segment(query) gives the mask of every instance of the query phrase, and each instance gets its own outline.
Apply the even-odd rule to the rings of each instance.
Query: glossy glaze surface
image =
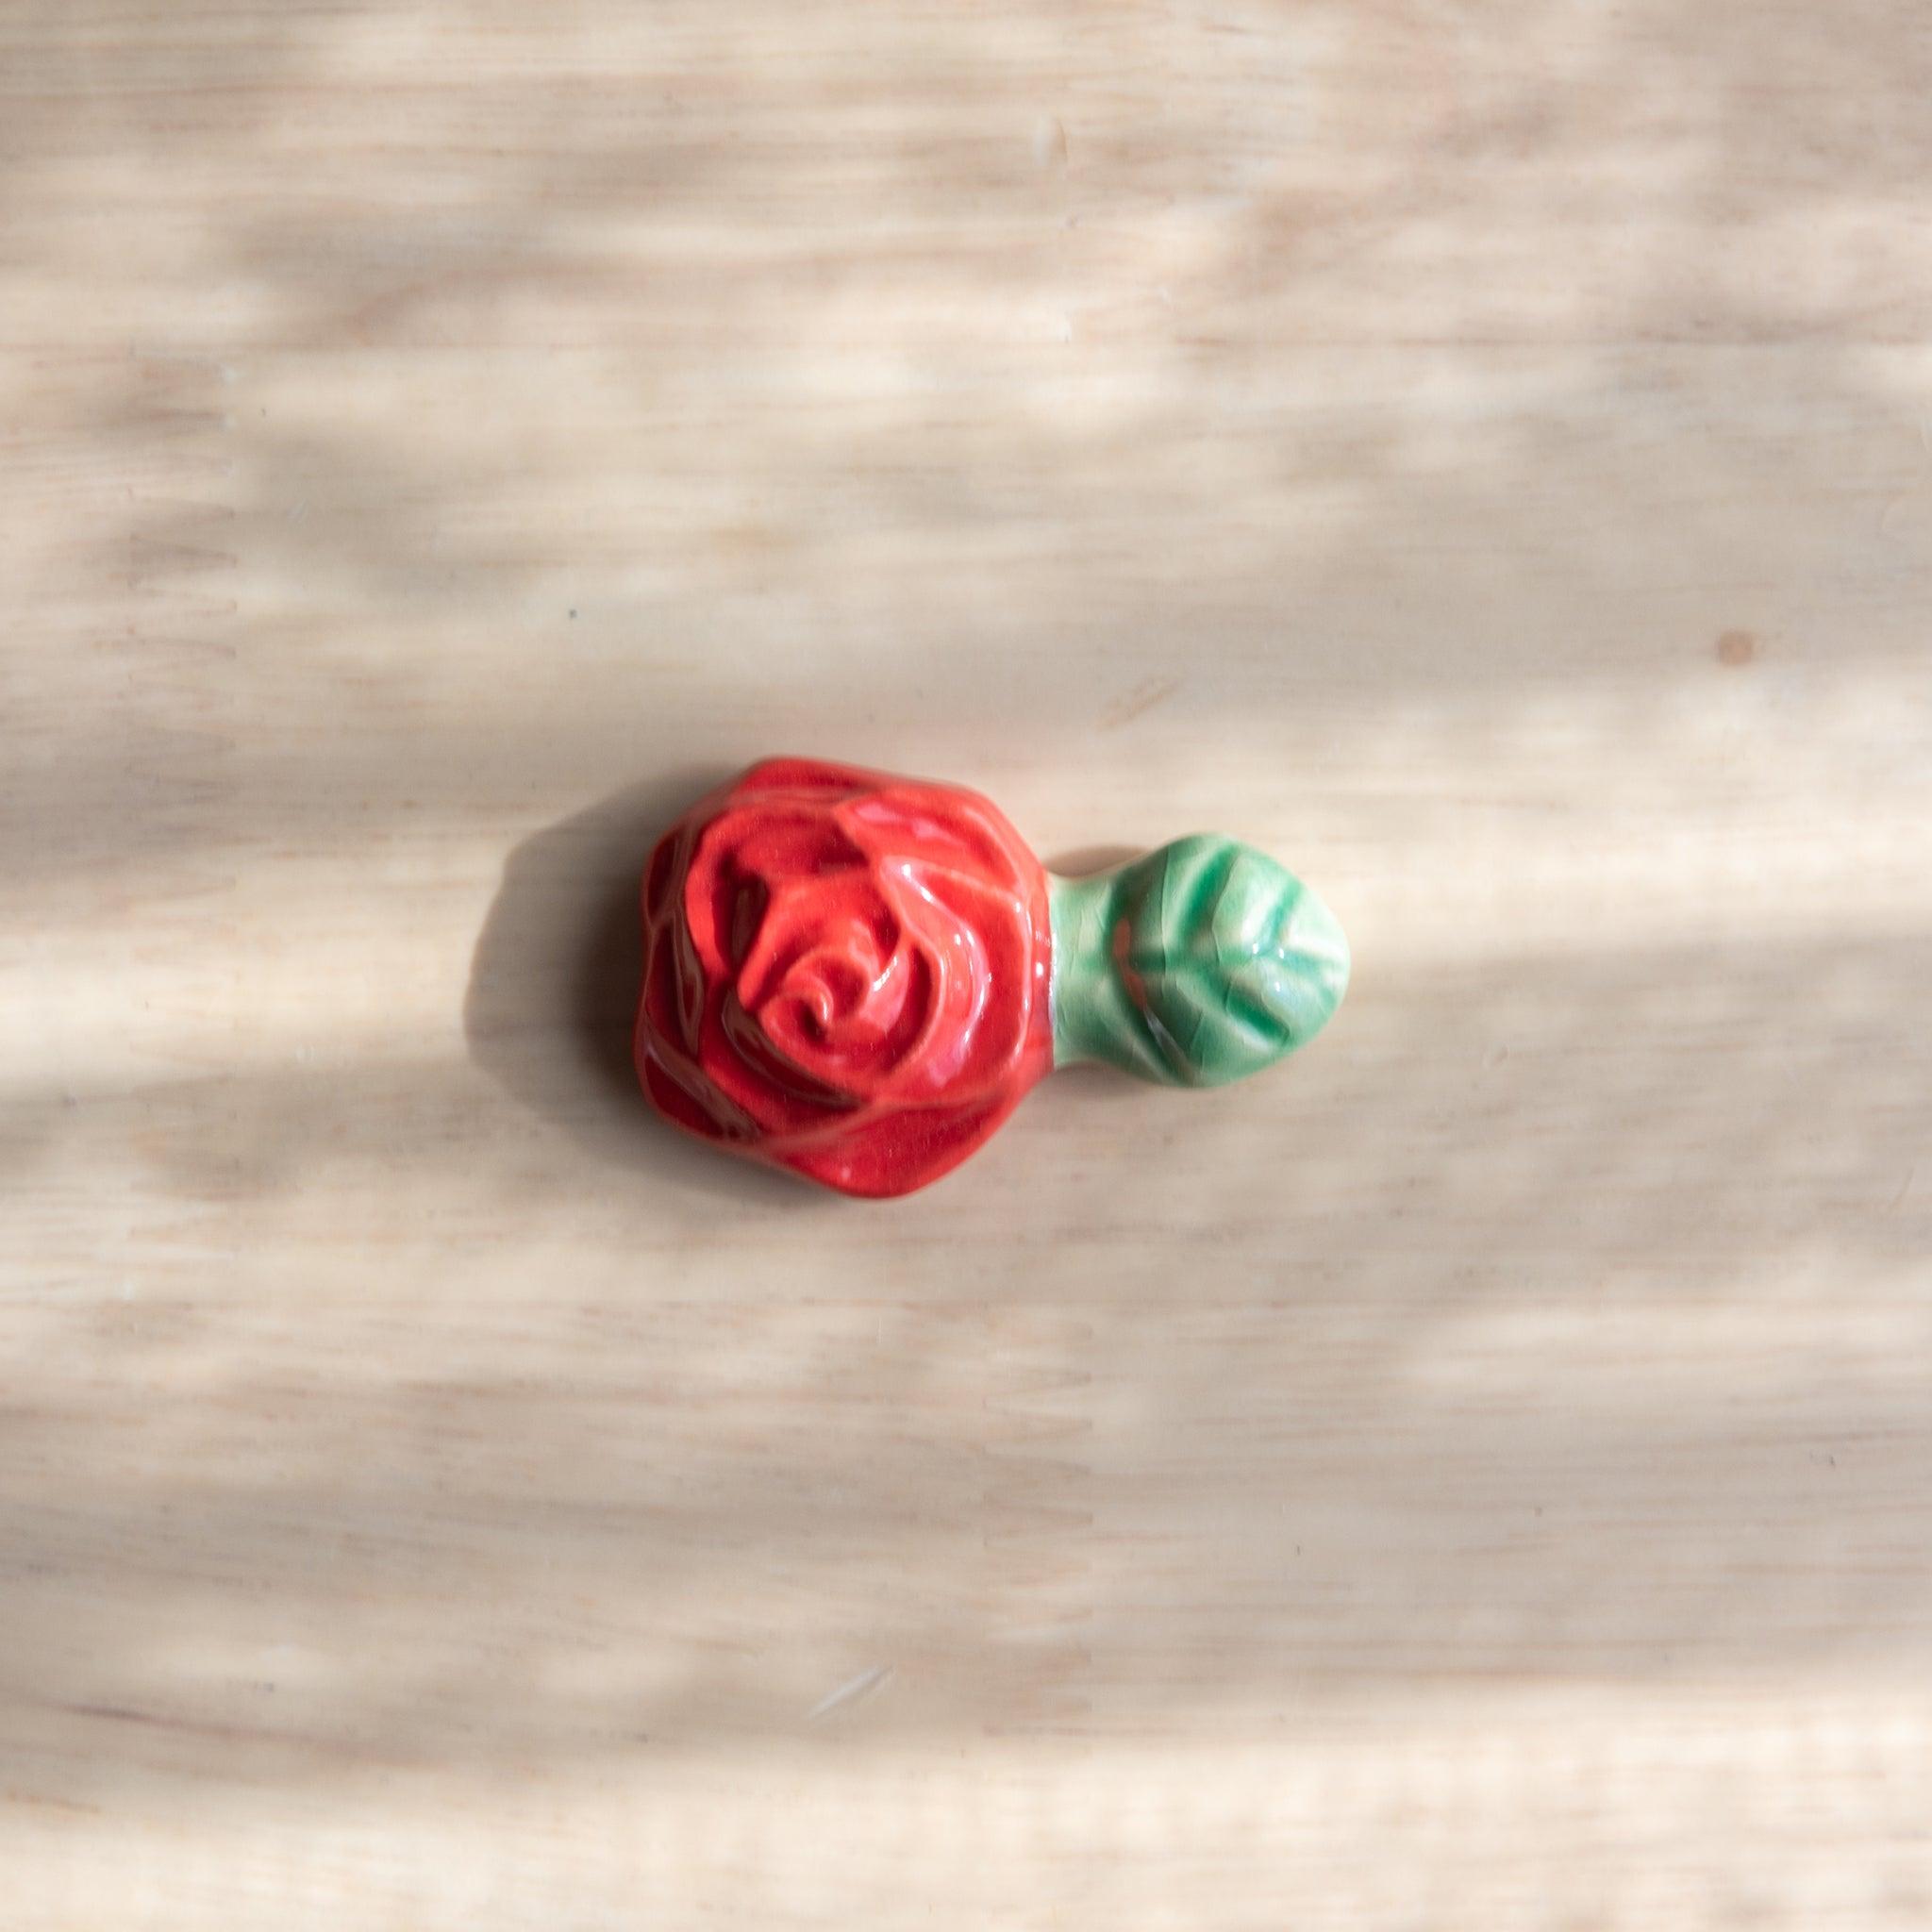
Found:
[[[1056,1064],[1099,1058],[1149,1080],[1190,1086],[1219,1086],[1258,1071],[1311,1040],[1333,1014],[1346,988],[1350,954],[1340,924],[1314,893],[1274,860],[1238,841],[1195,834],[1093,878],[1051,880],[1055,962]]]
[[[855,1195],[904,1195],[935,1180],[973,1154],[1052,1067],[1096,1059],[1169,1085],[1214,1086],[1255,1073],[1314,1037],[1338,1006],[1348,980],[1348,947],[1335,918],[1298,879],[1258,851],[1217,835],[1192,835],[1091,879],[1050,878],[997,808],[966,789],[804,758],[764,760],[690,808],[655,847],[643,882],[644,966],[633,1050],[645,1093],[674,1124],[721,1146]]]
[[[654,1105],[679,1127],[854,1195],[898,1195],[934,1181],[979,1147],[1054,1062],[1050,1013],[1051,936],[1046,874],[992,804],[971,791],[807,759],[766,760],[692,808],[657,845],[643,881],[644,975],[634,1041],[638,1072]]]

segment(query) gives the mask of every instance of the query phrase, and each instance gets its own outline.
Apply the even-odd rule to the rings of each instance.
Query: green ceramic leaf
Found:
[[[1056,1064],[1099,1058],[1152,1080],[1197,1087],[1224,1084],[1257,1071],[1310,1040],[1334,1011],[1346,987],[1349,966],[1347,943],[1334,916],[1294,875],[1255,849],[1218,836],[1196,834],[1094,879],[1052,880]]]

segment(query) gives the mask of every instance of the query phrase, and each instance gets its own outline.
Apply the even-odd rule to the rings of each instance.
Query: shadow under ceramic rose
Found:
[[[641,879],[657,839],[688,806],[731,774],[714,766],[640,782],[534,834],[512,850],[475,950],[463,1011],[470,1058],[521,1105],[571,1136],[588,1154],[652,1179],[700,1189],[746,1206],[818,1208],[831,1198],[787,1175],[704,1145],[665,1124],[643,1097],[632,1060],[632,1039],[641,972]]]

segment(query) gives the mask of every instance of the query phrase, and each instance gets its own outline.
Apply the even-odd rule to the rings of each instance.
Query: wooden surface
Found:
[[[1932,1918],[1932,30],[1915,0],[952,3],[11,0],[0,8],[0,1883],[8,1929],[1174,1928],[1203,1932],[1922,1927]],[[630,883],[654,825],[704,780],[773,749],[821,752],[979,784],[1049,858],[1214,825],[1277,852],[1341,912],[1358,970],[1337,1026],[1282,1074],[1205,1101],[1075,1075],[1047,1086],[983,1157],[927,1196],[864,1208],[727,1169],[654,1127],[624,1072]]]

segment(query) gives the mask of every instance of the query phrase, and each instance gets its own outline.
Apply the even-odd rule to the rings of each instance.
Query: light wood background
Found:
[[[953,1927],[1389,1932],[1925,1926],[1932,1900],[1932,22],[1917,0],[3,0],[0,70],[0,1916],[10,1932]],[[1264,844],[1315,882],[1352,930],[1357,983],[1332,1033],[1289,1070],[1208,1100],[1068,1075],[935,1192],[866,1208],[731,1169],[655,1126],[624,1071],[631,884],[655,825],[707,780],[785,748],[976,782],[1051,859],[1211,825]]]

